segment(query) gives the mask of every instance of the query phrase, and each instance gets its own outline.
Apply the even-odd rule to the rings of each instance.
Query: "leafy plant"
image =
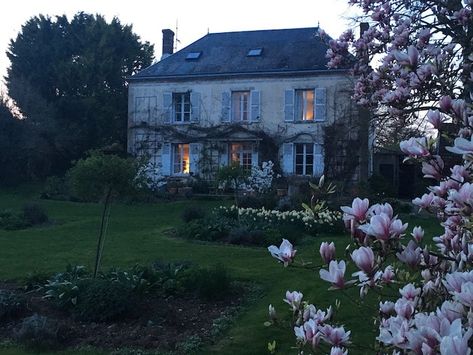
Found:
[[[25,345],[28,348],[37,351],[48,350],[57,348],[59,344],[59,326],[57,322],[49,318],[35,314],[35,315],[24,319],[21,324],[15,335],[18,342]]]
[[[124,316],[131,310],[135,303],[135,298],[133,294],[133,290],[121,283],[103,279],[85,279],[78,282],[79,291],[77,303],[73,310],[77,317],[82,320],[89,321],[95,321],[104,322],[118,319]]]
[[[200,297],[209,300],[216,300],[221,299],[227,295],[228,295],[231,289],[231,278],[225,266],[221,264],[218,264],[209,268],[198,268],[192,271],[187,277],[185,284],[188,290],[195,290]]]
[[[5,320],[18,317],[26,308],[26,300],[23,296],[11,291],[1,290],[0,293],[0,320]]]
[[[26,223],[30,225],[39,225],[48,222],[49,219],[47,213],[44,208],[40,205],[36,203],[26,203],[22,208],[22,213],[21,215]]]
[[[199,207],[191,206],[189,206],[184,209],[181,216],[183,221],[187,223],[193,220],[205,218],[205,210]]]

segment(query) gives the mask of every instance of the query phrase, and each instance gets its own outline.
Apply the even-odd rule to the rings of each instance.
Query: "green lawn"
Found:
[[[111,219],[104,252],[103,266],[131,266],[137,263],[144,264],[158,260],[168,261],[187,260],[204,265],[224,263],[237,278],[256,282],[262,286],[264,295],[245,309],[230,330],[215,343],[204,349],[203,354],[267,354],[266,346],[269,341],[278,340],[278,354],[296,353],[289,348],[294,344],[294,337],[290,329],[281,330],[274,327],[267,328],[263,324],[267,319],[267,308],[270,303],[274,305],[279,313],[284,314],[287,308],[282,301],[286,290],[300,290],[312,303],[325,308],[339,298],[343,303],[337,314],[337,319],[343,320],[346,328],[351,329],[354,341],[366,345],[373,339],[373,324],[371,316],[365,305],[359,306],[352,300],[358,300],[358,289],[344,293],[327,291],[328,284],[321,281],[313,271],[303,269],[283,268],[272,259],[265,248],[253,248],[193,242],[171,238],[164,233],[167,229],[180,223],[180,212],[185,206],[194,205],[210,208],[220,203],[213,201],[192,201],[161,202],[154,204],[116,205],[112,207]],[[0,279],[20,279],[32,272],[53,272],[63,270],[68,263],[85,265],[92,270],[101,205],[53,201],[38,200],[47,210],[54,223],[49,226],[18,231],[0,231]],[[318,246],[322,240],[334,240],[338,247],[338,254],[342,256],[348,236],[321,236],[299,247],[298,259],[314,260],[318,263]],[[20,208],[27,201],[37,200],[37,194],[34,188],[18,192],[11,190],[0,191],[0,210]],[[25,354],[18,348],[5,348],[0,350],[2,354]],[[355,349],[349,353],[367,353],[364,349]],[[431,223],[427,220],[417,220],[426,227]],[[71,351],[66,354],[85,354]]]

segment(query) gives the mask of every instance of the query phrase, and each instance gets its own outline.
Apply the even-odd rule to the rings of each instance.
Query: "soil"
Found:
[[[168,351],[177,349],[180,343],[186,342],[192,337],[197,336],[204,341],[208,341],[212,338],[214,321],[224,315],[235,313],[244,300],[245,289],[239,286],[225,299],[217,301],[205,301],[194,295],[190,294],[163,298],[157,295],[147,295],[140,300],[132,313],[124,319],[114,322],[100,323],[86,322],[75,319],[70,312],[58,309],[52,302],[43,298],[43,293],[39,291],[32,291],[26,292],[16,284],[4,283],[0,285],[0,290],[8,290],[25,296],[27,301],[27,308],[14,319],[0,321],[0,340],[14,339],[23,319],[36,314],[45,316],[58,322],[61,348],[70,348],[90,346],[105,350],[114,350],[122,348]]]

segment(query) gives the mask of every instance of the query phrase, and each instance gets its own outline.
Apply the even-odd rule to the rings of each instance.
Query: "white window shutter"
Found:
[[[293,122],[294,120],[294,97],[295,95],[294,90],[290,89],[292,90],[285,90],[284,112],[284,120],[287,122]]]
[[[200,120],[201,108],[201,97],[200,93],[196,92],[191,92],[190,96],[191,108],[191,121],[193,122],[197,122]]]
[[[323,145],[319,144],[314,144],[314,174],[312,175],[319,177],[323,175],[324,173],[324,152]]]
[[[190,172],[194,174],[195,175],[199,173],[199,164],[201,148],[201,144],[199,143],[190,143],[189,148]]]
[[[157,123],[157,114],[158,110],[157,103],[157,97],[155,96],[151,96],[149,99],[149,107],[150,115],[149,124],[153,125],[154,127]]]
[[[230,92],[223,92],[222,95],[222,104],[221,121],[224,122],[230,122]]]
[[[283,151],[282,168],[284,173],[289,174],[293,174],[294,172],[294,144],[292,143],[284,143],[283,146]]]
[[[227,166],[229,163],[229,157],[228,148],[229,144],[227,143],[221,143],[219,147],[219,166]]]
[[[325,121],[326,119],[326,104],[327,100],[326,95],[326,88],[316,88],[315,91],[315,120],[320,121]]]
[[[171,175],[172,159],[172,154],[171,143],[163,143],[162,145],[161,158],[161,169],[162,175],[167,176]]]
[[[173,109],[172,104],[172,93],[168,92],[164,92],[163,95],[163,119],[164,123],[171,123],[172,119],[172,113]]]
[[[251,91],[251,122],[255,122],[260,120],[261,112],[261,92],[259,91]]]

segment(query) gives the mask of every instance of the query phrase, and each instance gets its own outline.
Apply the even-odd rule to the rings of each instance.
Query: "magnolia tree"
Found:
[[[472,0],[418,1],[352,0],[351,4],[357,4],[371,20],[371,26],[358,41],[348,32],[337,41],[333,41],[329,53],[331,66],[337,66],[358,58],[354,71],[358,78],[355,87],[355,97],[359,103],[377,110],[378,117],[396,119],[402,115],[412,117],[424,111],[434,129],[440,129],[445,121],[457,123],[459,127],[458,135],[448,150],[459,158],[460,163],[448,169],[441,156],[437,155],[438,134],[430,137],[414,137],[402,142],[399,147],[407,155],[406,159],[420,161],[425,177],[436,181],[423,196],[413,200],[414,205],[435,215],[439,220],[443,230],[442,234],[427,237],[420,226],[411,228],[396,215],[389,203],[370,205],[369,199],[355,198],[351,206],[342,207],[343,219],[351,237],[347,250],[348,260],[337,259],[334,243],[321,243],[320,255],[327,267],[319,269],[319,275],[334,291],[358,287],[360,298],[388,286],[398,288],[395,299],[380,299],[379,308],[372,311],[377,318],[378,333],[374,352],[400,354],[470,354],[473,343],[473,145],[472,67],[473,33]],[[301,292],[287,290],[285,300],[290,306],[294,321],[293,330],[300,353],[316,352],[329,350],[331,354],[346,354],[353,345],[350,340],[351,332],[342,326],[343,320],[334,320],[332,309],[323,310],[304,300]],[[271,246],[268,251],[286,266],[292,265],[297,254],[290,242],[284,240],[280,247]],[[381,65],[375,69],[369,66],[374,55],[381,55]],[[357,270],[351,276],[346,274],[348,263]],[[276,318],[274,307],[270,306],[270,317]]]

